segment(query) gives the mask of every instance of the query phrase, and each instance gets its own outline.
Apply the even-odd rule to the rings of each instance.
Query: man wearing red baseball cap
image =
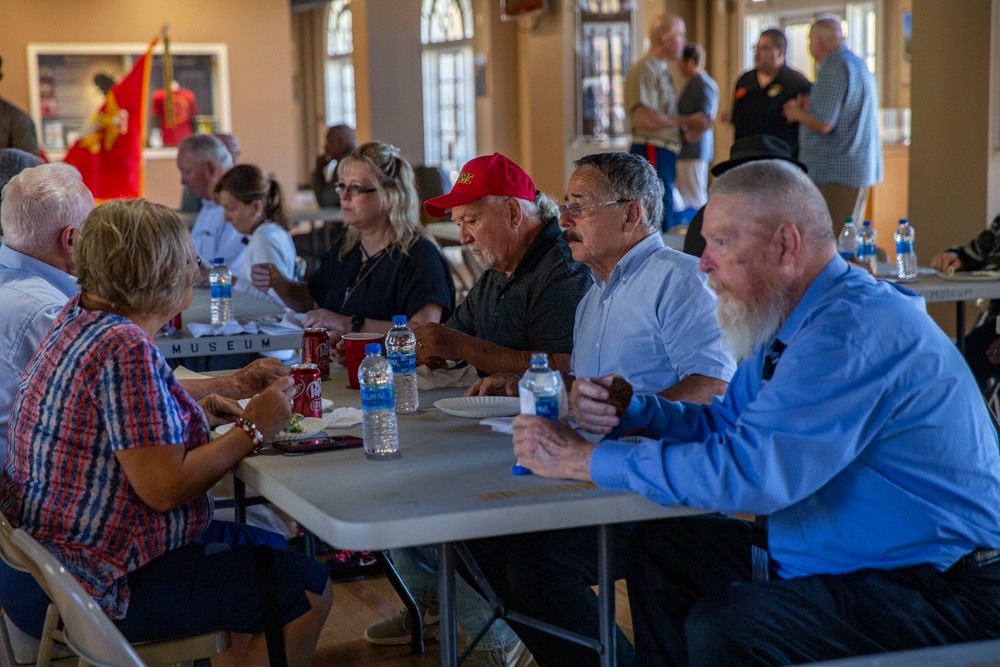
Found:
[[[498,153],[473,159],[466,164],[450,193],[424,202],[425,211],[434,218],[450,214],[459,226],[461,243],[468,244],[485,271],[453,315],[444,324],[425,324],[415,328],[418,359],[432,356],[466,360],[483,374],[505,372],[522,373],[529,367],[531,351],[547,351],[554,367],[568,373],[576,307],[592,283],[585,265],[575,262],[558,224],[558,207],[551,198],[537,191],[531,178],[515,163]],[[425,636],[434,636],[437,631],[437,553],[435,547],[412,547],[392,550],[396,566],[415,599],[421,604]],[[525,648],[506,624],[497,621],[470,654],[470,664],[515,665]],[[458,619],[460,625],[474,633],[492,618],[490,606],[461,579],[458,583]],[[367,629],[365,638],[376,645],[409,643],[411,618],[405,608],[392,617]]]
[[[450,213],[460,228],[460,238],[486,270],[451,318],[442,324],[427,324],[415,329],[418,342],[418,359],[431,356],[466,360],[484,374],[503,372],[521,373],[529,367],[531,351],[549,352],[554,367],[567,372],[573,339],[573,327],[576,305],[590,286],[586,268],[574,260],[558,225],[558,208],[551,198],[537,191],[531,178],[516,163],[498,153],[473,159],[464,166],[451,192],[424,202],[425,212],[436,218]]]

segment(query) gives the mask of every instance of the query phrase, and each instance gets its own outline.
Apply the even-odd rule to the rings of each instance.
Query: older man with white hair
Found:
[[[241,265],[245,251],[244,236],[230,223],[225,220],[223,208],[213,200],[215,186],[223,174],[233,166],[233,157],[226,145],[218,137],[208,134],[194,134],[184,139],[178,146],[177,167],[181,174],[181,183],[203,202],[192,229],[192,234],[200,264],[209,265],[217,258],[222,258],[227,267],[235,274]]]
[[[808,99],[801,95],[784,103],[784,114],[789,123],[799,123],[799,159],[806,164],[810,177],[819,186],[832,218],[835,231],[839,232],[845,218],[852,215],[856,221],[863,217],[870,186],[882,181],[882,155],[878,121],[878,101],[874,77],[863,60],[849,50],[844,41],[840,17],[824,13],[813,20],[810,30],[810,52],[820,65]]]
[[[25,170],[15,177],[3,188],[0,215],[4,229],[4,242],[0,249],[0,301],[3,305],[3,315],[0,319],[0,462],[6,457],[9,417],[20,378],[54,320],[69,298],[79,292],[74,273],[73,247],[78,231],[96,203],[75,167],[62,162],[42,165]],[[229,377],[182,381],[184,388],[198,399],[212,392],[232,398],[248,397],[265,388],[287,372],[278,360],[262,358]]]
[[[72,248],[79,228],[94,206],[94,199],[75,168],[65,163],[55,163],[26,169],[4,186],[0,217],[3,221],[4,242],[0,249],[0,300],[4,305],[4,315],[0,320],[0,450],[0,456],[6,457],[9,416],[20,377],[64,303],[78,291],[73,272]]]
[[[608,378],[574,383],[571,402],[581,425],[611,436],[594,446],[566,426],[523,414],[515,419],[515,452],[520,462],[542,476],[588,480],[609,488],[630,488],[661,504],[681,504],[722,514],[644,522],[636,529],[628,583],[639,665],[786,665],[871,653],[1000,637],[1000,462],[997,435],[973,378],[954,345],[925,313],[922,299],[900,286],[877,279],[839,258],[826,205],[816,186],[795,165],[770,159],[735,168],[716,180],[706,209],[701,267],[718,295],[720,324],[734,347],[746,354],[723,398],[707,406],[638,396],[620,419],[606,402]],[[738,513],[768,517],[753,524],[724,516]],[[640,428],[650,437],[632,443],[619,438]]]

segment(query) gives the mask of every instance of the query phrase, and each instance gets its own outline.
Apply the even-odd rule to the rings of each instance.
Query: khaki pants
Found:
[[[863,221],[870,187],[866,186],[858,188],[829,183],[818,185],[819,190],[827,204],[832,220],[834,233],[838,235],[847,216],[853,217],[859,229]]]

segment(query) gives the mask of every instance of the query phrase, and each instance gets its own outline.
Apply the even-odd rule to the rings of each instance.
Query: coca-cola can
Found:
[[[322,414],[322,402],[320,372],[318,366],[312,363],[293,364],[289,375],[294,379],[293,390],[293,412],[300,414],[304,417],[311,417],[320,418]]]
[[[182,327],[182,313],[178,312],[168,323],[169,327],[174,330],[180,330]]]
[[[303,363],[317,364],[321,380],[330,380],[330,347],[329,334],[327,328],[316,327],[304,329],[302,344],[302,359]]]

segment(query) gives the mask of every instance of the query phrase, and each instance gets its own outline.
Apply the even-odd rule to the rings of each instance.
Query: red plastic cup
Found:
[[[360,389],[358,374],[359,367],[365,357],[365,345],[377,342],[382,344],[384,340],[384,335],[379,333],[347,333],[343,337],[349,383],[349,389]]]

